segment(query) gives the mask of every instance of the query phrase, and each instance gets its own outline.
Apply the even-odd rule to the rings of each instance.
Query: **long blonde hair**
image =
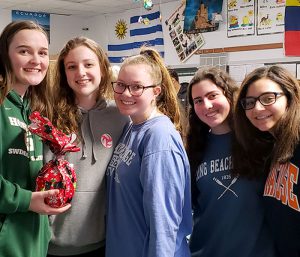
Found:
[[[121,69],[125,66],[130,65],[141,64],[145,64],[149,66],[150,74],[153,80],[154,84],[161,86],[161,92],[159,96],[156,101],[156,103],[158,110],[170,118],[179,132],[182,133],[182,129],[183,127],[181,123],[179,104],[178,104],[176,92],[170,75],[159,53],[154,49],[150,47],[144,46],[140,49],[140,54],[136,55],[126,58],[122,64]]]

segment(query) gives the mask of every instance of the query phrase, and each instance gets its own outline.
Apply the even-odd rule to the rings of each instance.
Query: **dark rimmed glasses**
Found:
[[[278,97],[285,95],[283,92],[266,92],[257,97],[246,97],[240,100],[240,102],[244,110],[249,110],[254,108],[256,104],[257,100],[258,101],[264,106],[268,106],[271,105],[275,103]]]
[[[152,88],[156,87],[157,85],[144,86],[137,84],[128,85],[124,83],[120,82],[112,82],[113,91],[118,94],[122,94],[126,89],[128,89],[131,95],[134,96],[141,96],[143,93],[145,89]]]

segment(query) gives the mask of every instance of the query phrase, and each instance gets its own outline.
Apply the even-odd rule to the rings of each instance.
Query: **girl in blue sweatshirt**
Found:
[[[150,48],[143,48],[139,54],[128,58],[122,64],[117,81],[113,85],[114,94],[117,105],[121,113],[130,116],[132,121],[123,134],[114,152],[107,169],[108,202],[107,211],[107,230],[106,257],[118,257],[122,256],[139,257],[190,257],[186,236],[190,234],[192,225],[190,187],[190,177],[188,161],[179,132],[176,128],[180,130],[178,103],[176,97],[176,92],[169,74],[158,52]]]
[[[0,256],[10,257],[14,256],[23,257],[42,257],[46,256],[50,235],[48,220],[48,214],[57,214],[69,209],[69,205],[59,209],[52,208],[44,203],[44,199],[51,195],[56,194],[58,190],[51,190],[43,192],[35,192],[35,180],[38,172],[42,166],[42,144],[41,140],[29,132],[27,126],[29,122],[28,116],[33,109],[47,115],[49,93],[46,86],[48,65],[49,65],[48,44],[47,34],[41,27],[31,21],[15,21],[5,27],[0,37],[0,157]]]
[[[263,186],[263,178],[250,180],[242,177],[235,170],[235,163],[232,157],[232,150],[235,137],[232,122],[232,115],[234,96],[238,88],[226,72],[214,67],[199,69],[191,80],[188,90],[189,103],[191,107],[189,114],[189,129],[187,139],[187,147],[192,173],[194,221],[193,231],[190,240],[191,253],[193,257],[274,257],[273,246],[264,218],[263,200],[262,196]]]

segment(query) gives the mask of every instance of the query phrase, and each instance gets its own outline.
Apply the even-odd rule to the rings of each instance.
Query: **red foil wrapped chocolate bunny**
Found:
[[[33,134],[40,136],[54,154],[54,158],[50,161],[46,163],[40,171],[36,180],[36,191],[44,191],[52,189],[57,189],[60,191],[57,195],[46,198],[45,201],[49,206],[57,208],[64,206],[72,200],[76,187],[76,174],[72,164],[63,158],[67,152],[75,152],[81,149],[72,143],[76,140],[76,134],[71,134],[71,137],[66,135],[54,127],[50,121],[46,118],[41,116],[39,112],[33,112],[29,117],[31,123],[28,127]]]

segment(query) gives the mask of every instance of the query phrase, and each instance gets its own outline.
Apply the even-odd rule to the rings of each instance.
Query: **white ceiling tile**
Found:
[[[44,12],[60,14],[64,15],[68,14],[80,16],[88,16],[104,14],[108,13],[121,12],[130,9],[135,8],[139,8],[142,4],[142,0],[136,3],[132,0],[67,0],[0,0],[0,8],[5,9],[11,9],[29,11]],[[177,1],[179,0],[157,0],[152,2],[156,5],[156,2],[161,3]]]

